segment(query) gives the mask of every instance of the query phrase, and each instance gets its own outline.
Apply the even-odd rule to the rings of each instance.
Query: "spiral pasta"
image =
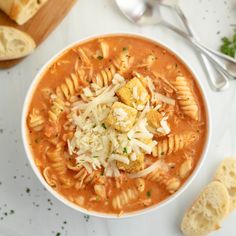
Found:
[[[78,75],[74,74],[76,73],[71,73],[71,77],[67,77],[65,80],[65,82],[60,85],[56,88],[56,93],[58,97],[64,100],[69,100],[71,96],[74,96],[78,91],[80,87]]]
[[[162,183],[166,182],[167,178],[166,172],[160,169],[156,169],[146,176],[146,179],[151,181],[154,182],[161,184],[164,184]]]
[[[176,89],[177,99],[180,106],[180,108],[185,115],[188,116],[194,120],[198,121],[199,119],[199,109],[195,99],[193,93],[190,88],[186,79],[184,76],[177,76],[175,81],[172,82]]]
[[[53,101],[49,111],[48,112],[49,117],[49,121],[53,122],[57,122],[59,120],[60,114],[64,111],[65,107],[65,102],[60,98],[56,97]]]
[[[71,98],[77,97],[80,91],[81,87],[86,87],[88,84],[87,78],[83,69],[77,69],[75,73],[72,72],[69,77],[67,77],[65,78],[65,82],[56,87],[56,94],[60,99],[65,100],[71,101]]]
[[[153,151],[153,155],[159,157],[163,157],[170,154],[178,151],[182,149],[197,139],[197,134],[194,132],[190,132],[183,134],[179,134],[171,135],[168,137],[158,142],[158,144],[154,147]]]
[[[146,179],[153,182],[157,183],[161,185],[164,185],[166,190],[170,193],[177,191],[180,186],[180,181],[179,179],[175,177],[171,177],[168,173],[169,172],[164,171],[161,169],[157,169],[155,170],[146,176]]]
[[[118,209],[122,209],[122,208],[133,200],[137,199],[139,195],[139,191],[134,187],[133,188],[129,188],[125,190],[124,190],[112,199],[112,204],[113,208],[117,210]]]
[[[29,127],[33,129],[33,130],[37,132],[37,131],[41,131],[43,129],[45,121],[45,118],[41,115],[40,114],[39,110],[34,108],[33,108],[32,112],[29,116]]]
[[[59,179],[64,186],[65,187],[70,187],[72,186],[74,181],[71,179],[66,175],[67,171],[67,167],[66,164],[65,159],[63,156],[63,151],[62,147],[59,143],[55,149],[56,150],[51,151],[47,151],[46,156],[47,154],[48,159],[52,162],[51,165],[52,169],[56,172],[59,178]]]
[[[117,70],[113,64],[110,65],[110,66],[102,70],[92,79],[93,83],[94,83],[100,86],[100,87],[107,86],[110,84],[111,84],[111,82]]]

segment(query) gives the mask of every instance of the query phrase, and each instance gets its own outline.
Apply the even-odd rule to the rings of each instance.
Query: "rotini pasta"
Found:
[[[129,188],[125,190],[124,190],[112,199],[112,205],[115,210],[119,210],[123,208],[126,205],[132,201],[137,199],[139,195],[139,194],[138,190],[134,187],[133,188]]]
[[[198,136],[195,132],[190,132],[183,134],[177,134],[168,136],[170,137],[165,138],[158,142],[158,143],[154,148],[153,155],[159,157],[163,157],[167,155],[169,155],[180,150],[181,150],[188,145],[197,140]]]
[[[49,117],[49,121],[53,122],[57,122],[59,120],[60,116],[60,114],[64,111],[65,107],[65,102],[61,99],[56,97],[52,102],[52,105],[49,111],[48,112]]]
[[[184,161],[181,165],[179,171],[179,175],[181,179],[183,179],[187,177],[190,173],[192,169],[193,165],[192,167],[193,164],[191,163],[193,162],[192,159],[188,159]]]
[[[71,73],[71,77],[69,78],[70,77],[65,78],[65,82],[61,84],[61,85],[56,88],[56,93],[58,97],[62,99],[69,100],[71,96],[73,96],[78,92],[80,87],[79,80],[78,76],[74,73]]]
[[[45,120],[43,116],[41,115],[40,114],[39,110],[34,108],[33,107],[32,113],[29,114],[29,127],[33,129],[33,130],[37,132],[42,130],[44,126]]]
[[[74,181],[66,175],[67,171],[68,171],[67,168],[65,161],[65,160],[63,157],[63,150],[60,143],[59,143],[55,149],[56,150],[48,150],[46,154],[48,158],[51,162],[51,166],[52,168],[57,174],[64,187],[71,187],[74,183]]]
[[[199,119],[199,108],[196,102],[196,100],[186,79],[184,76],[177,76],[175,81],[172,82],[176,89],[177,98],[179,105],[181,109],[185,115],[190,117],[194,120],[198,121]]]
[[[165,183],[167,180],[167,172],[160,169],[156,169],[146,176],[146,179],[151,181],[154,182],[161,184]]]
[[[172,194],[172,193],[176,192],[179,188],[181,184],[180,180],[178,179],[180,178],[173,177],[169,179],[166,183],[166,190]]]
[[[112,79],[116,72],[117,71],[114,65],[112,63],[109,67],[102,70],[92,79],[93,83],[94,83],[100,86],[100,87],[107,86],[110,84],[111,84]]]
[[[171,177],[169,173],[160,169],[156,169],[148,175],[146,177],[147,180],[157,183],[157,184],[165,186],[165,188],[168,192],[172,193],[176,191],[177,191],[180,186],[180,181],[179,179],[175,177]]]
[[[64,101],[74,102],[78,100],[78,96],[80,92],[81,88],[87,85],[87,83],[86,79],[84,75],[84,71],[82,70],[77,70],[77,72],[75,73],[71,73],[70,76],[65,78],[65,82],[56,87],[56,96],[60,99]]]

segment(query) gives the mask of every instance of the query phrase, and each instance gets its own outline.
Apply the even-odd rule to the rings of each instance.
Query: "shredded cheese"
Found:
[[[153,139],[153,135],[148,129],[148,125],[146,115],[151,108],[149,101],[145,106],[137,106],[138,114],[135,124],[128,133],[121,133],[111,127],[106,126],[105,121],[109,113],[110,113],[112,104],[117,101],[116,91],[125,84],[125,79],[118,74],[115,74],[112,80],[112,84],[103,88],[98,87],[96,84],[91,84],[83,90],[84,95],[93,99],[83,101],[79,101],[72,104],[70,117],[71,121],[76,128],[75,132],[71,140],[67,140],[68,149],[69,155],[75,155],[76,164],[79,166],[84,166],[89,174],[94,170],[104,168],[104,172],[105,176],[116,177],[120,176],[120,172],[117,166],[117,161],[121,162],[128,165],[133,161],[137,160],[137,157],[142,154],[151,154],[154,146],[158,143]],[[130,122],[127,118],[128,114],[123,108],[116,108],[113,111],[117,121],[121,125],[125,122]],[[168,130],[167,117],[161,121],[161,128],[167,132]],[[138,98],[138,87],[133,87],[133,96]],[[146,94],[141,94],[140,99],[145,99]]]

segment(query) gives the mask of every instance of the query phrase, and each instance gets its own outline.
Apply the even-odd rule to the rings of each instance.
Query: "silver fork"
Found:
[[[200,53],[199,52],[199,57],[202,62],[202,66],[203,65],[208,77],[207,77],[210,83],[211,88],[215,90],[216,91],[221,91],[226,89],[229,85],[229,81],[227,75],[224,74],[224,72],[213,67],[212,63],[210,62],[204,54]],[[156,0],[156,3],[169,8],[175,10],[178,15],[182,21],[188,33],[188,34],[197,39],[198,39],[191,26],[191,25],[188,20],[178,3],[178,0]]]

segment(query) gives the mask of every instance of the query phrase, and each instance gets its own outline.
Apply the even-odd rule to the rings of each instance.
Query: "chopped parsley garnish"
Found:
[[[84,220],[85,218],[86,222],[88,222],[90,217],[89,215],[84,215]]]
[[[161,155],[164,155],[164,152],[162,150]]]
[[[102,127],[105,129],[107,129],[106,125],[104,124],[106,123],[102,123]]]
[[[123,149],[123,153],[127,153],[127,147],[124,147]]]
[[[99,175],[104,176],[104,172],[100,172],[102,173]]]
[[[10,210],[10,214],[14,214],[16,212],[14,210]]]
[[[97,59],[99,60],[103,60],[103,56],[98,56]]]
[[[62,234],[58,232],[56,235],[56,236],[60,236]]]
[[[30,193],[30,188],[27,188],[26,191],[26,193]]]
[[[93,158],[98,158],[98,156],[93,156]]]
[[[151,195],[151,191],[147,191],[146,193],[147,197],[149,197],[150,199]]]
[[[96,201],[99,201],[100,199],[100,197],[98,196],[96,196]]]
[[[222,43],[220,47],[220,50],[222,53],[234,58],[235,56],[236,58],[236,30],[235,28],[234,35],[233,34],[232,38],[224,37],[222,39]]]
[[[63,224],[67,224],[67,221],[64,221]]]
[[[129,49],[127,47],[122,47],[124,48],[121,50],[126,51]]]

